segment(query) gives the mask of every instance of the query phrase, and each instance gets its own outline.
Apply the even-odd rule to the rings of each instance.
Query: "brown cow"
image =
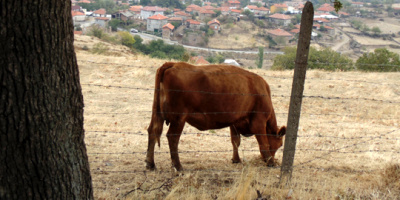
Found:
[[[228,65],[211,65],[195,66],[182,62],[177,63],[167,62],[157,70],[151,123],[148,128],[148,147],[146,161],[147,169],[154,169],[154,149],[156,140],[160,146],[160,137],[162,133],[163,123],[170,124],[167,135],[173,166],[179,171],[183,169],[179,159],[178,150],[179,139],[186,122],[200,130],[218,129],[230,126],[231,141],[233,146],[233,156],[232,160],[235,164],[240,161],[238,150],[240,143],[240,134],[247,136],[255,135],[263,159],[270,166],[274,165],[274,155],[278,148],[282,146],[282,138],[287,130],[285,126],[278,129],[271,98],[269,86],[263,78],[255,74],[240,68]]]

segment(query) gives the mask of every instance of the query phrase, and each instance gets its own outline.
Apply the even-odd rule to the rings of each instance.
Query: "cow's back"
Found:
[[[160,107],[167,121],[180,120],[184,120],[201,130],[226,127],[239,120],[247,118],[251,115],[257,113],[264,113],[267,115],[272,107],[268,85],[261,77],[255,74],[237,67],[228,65],[211,65],[195,66],[185,63],[175,63],[172,67],[165,70],[162,78],[160,96]]]

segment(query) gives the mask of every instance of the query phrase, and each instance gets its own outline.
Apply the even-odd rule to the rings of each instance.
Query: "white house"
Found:
[[[152,16],[160,14],[163,15],[165,10],[167,9],[155,6],[147,6],[141,9],[140,17],[141,15],[142,19],[146,19]]]
[[[166,24],[168,23],[168,17],[165,16],[160,14],[158,14],[147,18],[147,31],[160,32],[162,32],[162,27]]]

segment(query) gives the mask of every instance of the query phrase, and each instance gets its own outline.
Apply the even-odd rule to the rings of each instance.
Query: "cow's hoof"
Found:
[[[154,163],[150,163],[146,162],[146,169],[151,170],[155,170],[156,168]]]
[[[232,163],[236,163],[235,164],[237,163],[241,163],[241,160],[239,159],[232,159]]]

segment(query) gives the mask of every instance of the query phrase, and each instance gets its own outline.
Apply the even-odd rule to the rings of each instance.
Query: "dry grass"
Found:
[[[239,164],[231,164],[231,146],[228,129],[201,132],[187,125],[180,140],[181,161],[185,171],[179,175],[171,167],[168,146],[165,136],[166,126],[161,141],[161,147],[156,149],[155,159],[157,171],[146,171],[144,162],[147,145],[147,134],[146,129],[150,121],[153,94],[155,70],[166,60],[157,60],[142,56],[123,52],[118,56],[95,55],[83,50],[77,50],[77,55],[85,104],[84,123],[86,134],[85,139],[88,151],[95,195],[96,199],[257,199],[257,189],[267,199],[295,199],[397,199],[399,195],[400,124],[400,73],[376,73],[308,71],[304,94],[308,96],[337,97],[342,99],[304,98],[303,102],[292,185],[290,189],[278,188],[280,168],[267,168],[260,158],[256,138],[242,138],[242,144],[239,149],[243,162]],[[279,125],[286,125],[293,71],[281,71],[251,70],[263,76],[271,86],[273,101]],[[78,45],[98,42],[84,36],[80,36]],[[282,161],[282,149],[277,152],[278,161]],[[124,47],[112,46],[116,51]],[[105,85],[100,87],[92,84]],[[383,101],[367,100],[374,99]]]
[[[208,46],[211,48],[224,49],[235,49],[256,48],[259,46],[268,46],[268,43],[262,38],[255,36],[258,32],[258,28],[250,23],[244,21],[240,21],[232,27],[223,27],[222,33],[209,38],[209,42]]]

